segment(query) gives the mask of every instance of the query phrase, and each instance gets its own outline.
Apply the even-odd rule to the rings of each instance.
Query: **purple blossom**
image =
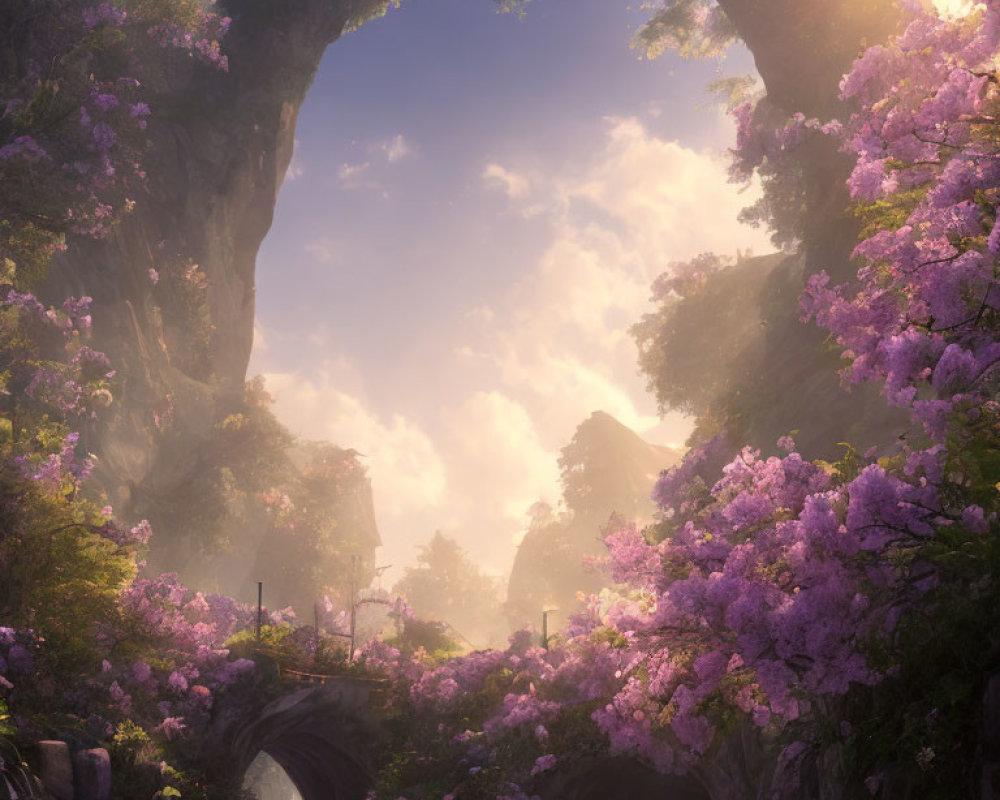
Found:
[[[24,674],[29,674],[33,672],[35,667],[33,655],[28,648],[19,643],[12,644],[7,652],[6,660],[9,667],[12,671]]]
[[[176,671],[172,671],[167,681],[167,686],[175,692],[179,694],[184,694],[188,688],[188,683],[186,678],[181,672],[174,670]]]
[[[558,759],[555,755],[547,754],[536,758],[530,773],[533,776],[552,769],[556,764]]]
[[[99,122],[94,125],[92,131],[93,141],[99,152],[105,153],[111,150],[117,142],[117,134],[111,126],[104,122]]]
[[[106,93],[98,93],[93,98],[94,105],[103,112],[107,112],[112,110],[118,106],[120,101],[115,95]]]
[[[154,729],[163,734],[166,739],[170,740],[176,737],[187,727],[184,721],[184,717],[167,717]]]
[[[30,136],[26,135],[17,138],[11,143],[0,147],[0,161],[10,161],[16,159],[21,159],[28,163],[36,163],[43,160],[51,160],[47,152]]]
[[[123,10],[117,7],[114,3],[105,2],[96,7],[84,9],[83,14],[84,25],[88,28],[93,29],[100,25],[105,23],[115,26],[119,26],[123,24],[127,17],[127,13]]]

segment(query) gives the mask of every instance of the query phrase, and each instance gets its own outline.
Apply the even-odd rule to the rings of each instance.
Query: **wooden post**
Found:
[[[349,661],[353,663],[356,641],[356,575],[357,555],[352,555],[351,560],[350,583],[350,636]]]
[[[557,608],[550,608],[542,610],[542,645],[543,649],[548,650],[549,648],[549,642],[547,620],[549,614],[558,610]]]
[[[257,608],[256,631],[256,643],[259,648],[261,640],[262,616],[262,591],[263,583],[258,581],[258,599]]]

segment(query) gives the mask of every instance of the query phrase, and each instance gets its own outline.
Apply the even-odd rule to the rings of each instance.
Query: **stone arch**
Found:
[[[361,800],[374,785],[382,742],[378,721],[371,709],[368,683],[360,680],[339,679],[320,686],[298,689],[267,704],[249,719],[230,721],[228,733],[230,762],[235,774],[242,777],[259,753],[265,752],[283,768],[305,800]]]

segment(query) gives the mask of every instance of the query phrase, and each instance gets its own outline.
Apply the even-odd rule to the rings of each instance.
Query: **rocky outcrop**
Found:
[[[223,44],[229,63],[228,73],[203,63],[174,48],[150,49],[143,81],[152,114],[144,166],[147,182],[136,192],[134,208],[104,241],[77,240],[54,262],[42,293],[54,302],[70,295],[93,297],[94,347],[107,352],[118,372],[115,403],[103,418],[84,432],[85,443],[99,457],[96,480],[120,516],[138,518],[146,508],[174,504],[203,461],[215,426],[240,403],[253,338],[255,261],[258,249],[271,224],[277,193],[290,160],[298,111],[325,48],[348,28],[385,8],[385,0],[222,0],[219,9],[233,20]],[[173,532],[161,529],[156,535],[169,539]]]
[[[874,384],[844,389],[835,370],[842,364],[826,330],[801,320],[798,300],[809,276],[825,269],[834,284],[850,283],[859,266],[851,257],[861,231],[846,185],[853,163],[834,137],[814,134],[786,153],[777,177],[773,163],[760,167],[765,198],[757,209],[792,253],[746,260],[710,278],[700,294],[684,299],[675,320],[691,322],[681,331],[665,329],[657,343],[676,365],[682,352],[695,371],[711,372],[703,362],[712,362],[715,353],[723,353],[728,363],[715,365],[707,381],[691,384],[687,406],[704,421],[694,438],[703,441],[725,427],[735,447],[749,444],[771,454],[778,437],[798,429],[797,444],[805,457],[836,459],[843,453],[837,442],[849,442],[863,451],[872,445],[891,446],[907,426],[906,415],[888,409]],[[795,112],[823,120],[846,119],[852,109],[839,98],[839,82],[866,45],[884,41],[899,25],[900,10],[892,0],[827,3],[804,14],[796,0],[718,0],[732,26],[751,51],[767,92],[755,111],[756,121],[783,127]],[[651,384],[666,406],[678,391],[662,386],[676,381],[672,374],[651,374]]]
[[[605,412],[597,411],[580,424],[571,443],[563,451],[561,460],[565,503],[570,513],[563,517],[537,515],[518,548],[508,585],[507,615],[514,629],[526,624],[539,625],[543,608],[553,606],[559,608],[563,618],[575,608],[577,592],[596,592],[607,583],[607,575],[587,565],[588,556],[603,555],[602,530],[613,514],[628,520],[650,520],[655,510],[650,494],[659,472],[677,463],[681,453],[669,448],[651,445]]]
[[[796,112],[826,120],[844,117],[849,111],[839,99],[839,82],[865,46],[883,41],[898,27],[900,11],[894,0],[860,0],[848,3],[823,3],[802,14],[800,0],[719,0],[719,4],[749,50],[767,91],[765,102],[781,123]],[[850,276],[849,255],[861,226],[847,210],[850,199],[844,183],[853,165],[849,157],[840,152],[835,139],[819,136],[807,142],[797,165],[801,172],[801,194],[797,200],[803,204],[800,237],[809,275],[824,268],[838,280]]]

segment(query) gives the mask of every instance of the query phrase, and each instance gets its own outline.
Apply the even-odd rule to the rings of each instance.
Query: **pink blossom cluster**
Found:
[[[164,47],[171,46],[185,51],[224,71],[228,71],[228,57],[223,54],[219,41],[226,35],[232,22],[231,18],[202,10],[195,31],[173,24],[155,25],[148,29],[149,36]]]
[[[891,641],[900,614],[937,586],[934,567],[905,557],[942,527],[964,525],[981,534],[986,528],[982,507],[950,507],[943,498],[945,451],[941,446],[901,454],[897,459],[865,464],[859,457],[852,473],[801,459],[789,437],[783,437],[785,456],[765,458],[747,448],[726,466],[720,479],[702,492],[690,488],[703,478],[686,463],[664,474],[658,484],[661,521],[645,532],[626,526],[607,536],[608,560],[619,587],[595,595],[566,631],[567,641],[547,651],[530,645],[530,633],[521,633],[506,652],[480,652],[435,665],[422,658],[407,660],[380,642],[370,643],[361,658],[394,677],[400,696],[418,712],[440,718],[439,733],[465,749],[468,763],[489,765],[507,736],[533,740],[542,760],[554,720],[581,703],[599,703],[591,717],[616,751],[634,753],[664,772],[684,772],[713,749],[739,714],[770,734],[794,725],[805,738],[826,698],[842,697],[855,685],[872,685],[885,677],[870,659],[873,646]],[[494,697],[475,729],[469,729],[469,708],[481,708],[486,696]],[[523,769],[529,778],[543,771],[538,762]]]
[[[115,374],[106,356],[86,345],[91,323],[89,297],[66,299],[61,308],[45,307],[31,293],[20,293],[7,286],[0,293],[0,347],[9,375],[6,390],[19,405],[31,404],[34,414],[47,412],[52,419],[73,420],[92,418],[113,400],[108,384]],[[54,454],[34,453],[23,456],[33,464]],[[59,358],[45,357],[58,355],[60,348],[65,355]],[[49,474],[57,465],[53,461],[48,468]],[[59,459],[69,454],[64,447]],[[33,342],[34,346],[26,346],[26,341]],[[73,439],[73,450],[78,442]],[[67,475],[75,471],[69,468]]]
[[[41,488],[53,492],[61,492],[68,488],[76,490],[89,475],[93,466],[93,459],[89,456],[80,457],[78,453],[79,434],[72,432],[64,437],[58,453],[44,455],[39,453],[15,457],[15,461],[19,466],[24,477],[33,481]]]
[[[32,674],[35,669],[35,654],[40,643],[39,638],[33,629],[16,629],[9,627],[0,626],[0,691],[14,688],[13,680]]]
[[[772,167],[778,165],[805,140],[811,131],[834,136],[842,134],[842,124],[835,119],[822,124],[817,118],[807,118],[801,113],[796,113],[788,118],[775,120],[779,113],[768,102],[747,100],[733,107],[730,112],[736,122],[737,130],[736,147],[731,151],[730,176],[733,182],[746,182],[768,161]]]
[[[139,63],[141,36],[197,54],[203,60],[225,70],[228,64],[218,42],[228,28],[230,20],[202,10],[192,26],[167,25],[171,4],[146,4],[129,12],[118,1],[95,4],[90,0],[38,0],[16,13],[9,23],[19,31],[11,62],[18,65],[0,80],[0,107],[5,135],[0,137],[0,179],[9,190],[0,201],[0,217],[33,233],[42,225],[50,239],[39,246],[51,252],[61,246],[61,236],[67,232],[96,237],[105,236],[119,213],[129,205],[125,194],[145,177],[140,163],[141,141],[152,111],[143,98],[143,85],[135,78],[149,66]],[[85,52],[91,59],[89,69],[80,71],[77,56]],[[119,37],[107,36],[109,31],[119,31]],[[151,28],[149,14],[157,23]]]
[[[845,373],[851,382],[881,381],[890,404],[911,408],[930,436],[943,441],[953,411],[979,408],[991,399],[1000,350],[997,333],[1000,292],[996,277],[1000,244],[997,208],[1000,203],[1000,154],[995,146],[1000,100],[994,71],[1000,40],[1000,5],[993,0],[966,18],[946,21],[911,4],[906,31],[885,45],[869,48],[841,83],[842,97],[859,105],[844,129],[845,147],[858,158],[848,185],[854,198],[870,211],[895,210],[897,223],[881,225],[858,245],[854,253],[865,264],[858,274],[859,288],[831,287],[825,272],[811,277],[802,301],[803,313],[834,333],[848,363]]]
[[[664,512],[661,523],[644,533],[628,527],[608,536],[609,560],[622,588],[602,601],[599,622],[621,633],[620,646],[635,656],[630,666],[621,672],[619,689],[595,718],[618,749],[636,751],[663,771],[681,771],[707,752],[722,730],[712,708],[738,708],[762,728],[777,729],[808,716],[816,698],[844,695],[853,684],[871,684],[881,679],[866,655],[869,643],[891,636],[902,600],[914,600],[933,583],[909,584],[906,564],[886,557],[930,538],[936,526],[954,524],[964,510],[942,508],[941,492],[943,448],[909,453],[897,475],[878,462],[865,465],[848,481],[820,464],[806,462],[795,452],[765,459],[747,448],[726,467],[722,478],[696,500],[677,476],[690,471],[685,464],[663,474],[656,494]]]
[[[214,693],[253,671],[253,662],[247,659],[230,660],[223,642],[234,633],[252,626],[254,610],[225,596],[204,594],[190,590],[179,582],[176,575],[167,573],[152,579],[137,579],[124,590],[119,600],[120,617],[117,623],[100,625],[98,639],[109,653],[124,649],[134,652],[150,651],[156,654],[155,665],[143,660],[117,664],[107,659],[93,688],[106,692],[107,701],[122,715],[157,719],[156,729],[168,739],[181,735],[187,727],[206,725],[213,703]]]

